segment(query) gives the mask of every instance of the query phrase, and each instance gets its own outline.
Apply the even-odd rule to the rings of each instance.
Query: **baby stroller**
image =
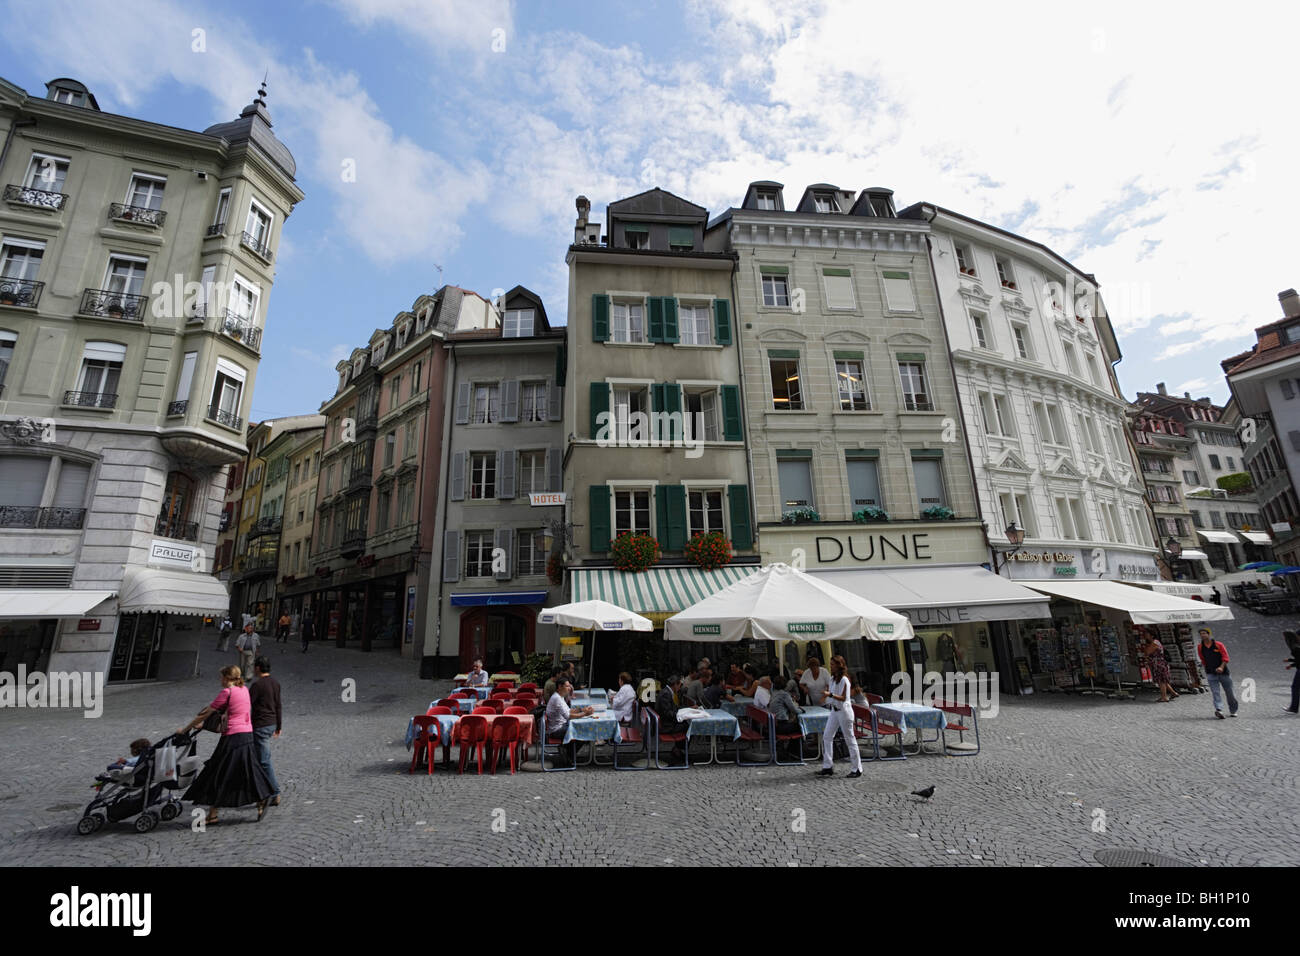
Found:
[[[145,833],[155,828],[159,820],[172,820],[181,812],[182,802],[175,792],[187,788],[204,763],[197,755],[197,731],[187,734],[170,735],[141,752],[135,765],[96,775],[97,795],[86,808],[76,828],[79,834],[88,835],[101,829],[106,821],[120,822],[133,817],[136,832]]]

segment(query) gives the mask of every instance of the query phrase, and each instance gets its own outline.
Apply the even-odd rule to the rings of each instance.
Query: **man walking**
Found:
[[[220,626],[220,631],[219,638],[216,650],[223,652],[228,650],[233,626],[229,614],[226,614]]]
[[[246,676],[252,674],[254,665],[254,659],[260,646],[260,639],[251,622],[244,626],[244,631],[236,641],[236,646],[240,653],[240,666],[241,674]]]
[[[269,799],[269,805],[278,806],[280,802],[280,789],[271,763],[270,740],[280,737],[282,730],[281,688],[278,681],[270,675],[270,665],[266,657],[259,656],[254,663],[257,679],[249,691],[252,724],[260,762],[274,793]]]
[[[302,653],[307,653],[309,642],[315,638],[315,631],[313,619],[310,613],[306,613],[303,618],[300,630],[302,650]]]
[[[282,613],[278,620],[277,642],[286,643],[289,636],[291,620],[286,608]]]
[[[1226,694],[1230,710],[1229,716],[1236,718],[1239,705],[1234,693],[1232,681],[1228,671],[1229,656],[1224,643],[1213,639],[1209,628],[1200,628],[1200,642],[1197,647],[1197,652],[1208,678],[1214,702],[1216,719],[1224,719],[1221,700],[1222,694]]]

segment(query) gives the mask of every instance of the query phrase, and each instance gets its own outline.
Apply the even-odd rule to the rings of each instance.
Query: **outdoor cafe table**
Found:
[[[727,736],[734,741],[741,736],[739,722],[736,716],[723,709],[707,709],[708,717],[697,717],[687,720],[687,747],[691,738],[708,735],[711,743],[709,760],[703,761],[701,765],[705,765],[718,762],[717,755],[717,741],[719,736]]]
[[[619,744],[622,740],[619,722],[612,712],[598,713],[590,717],[574,718],[569,721],[561,743],[586,742],[597,743],[608,741],[614,744]],[[586,764],[592,764],[595,758],[595,749],[593,745]]]
[[[753,704],[753,698],[740,696],[736,696],[733,701],[721,701],[721,708],[729,714],[735,717],[744,717],[747,713],[747,707]]]
[[[924,750],[921,731],[925,729],[943,730],[947,725],[946,714],[938,708],[906,701],[890,701],[873,705],[878,721],[891,724],[903,731],[916,730],[917,752],[936,752]],[[944,753],[941,747],[938,753]]]
[[[478,699],[472,698],[448,698],[455,700],[459,709],[462,714],[469,714],[479,703]]]
[[[459,719],[459,715],[434,715],[439,726],[439,738],[438,743],[444,747],[444,765],[447,765],[449,758],[449,749],[453,741],[451,736],[454,732],[455,726]],[[413,716],[408,723],[405,738],[406,749],[411,750],[416,734],[416,730]],[[435,706],[431,702],[430,707]]]

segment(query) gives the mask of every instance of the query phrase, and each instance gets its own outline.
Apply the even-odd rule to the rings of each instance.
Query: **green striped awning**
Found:
[[[624,572],[614,569],[570,569],[573,586],[572,601],[577,602],[596,599],[603,600],[638,613],[677,612],[702,600],[759,570],[757,565],[726,566],[710,572],[688,567],[652,568],[642,572]]]

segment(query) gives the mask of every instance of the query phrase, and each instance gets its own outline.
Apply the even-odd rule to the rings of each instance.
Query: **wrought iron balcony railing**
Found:
[[[148,296],[139,295],[100,289],[86,288],[84,292],[80,308],[80,314],[137,322],[143,322]]]
[[[372,485],[372,469],[371,465],[368,461],[365,467],[354,469],[348,476],[346,488],[350,490],[364,487],[368,487]]]
[[[224,234],[226,227],[226,221],[215,223],[207,227],[206,234],[209,237],[219,236]]]
[[[223,409],[217,405],[213,405],[208,408],[206,417],[210,420],[229,428],[239,430],[243,424],[243,418],[231,412]]]
[[[182,400],[169,403],[167,413],[168,417],[184,415],[188,407],[188,400]]]
[[[157,228],[162,226],[166,217],[166,211],[121,203],[114,203],[110,205],[109,218],[114,220],[131,222],[135,224]]]
[[[282,526],[282,516],[275,516],[271,517],[264,517],[257,520],[251,527],[248,534],[250,539],[261,535],[270,534],[277,534],[281,532]]]
[[[242,570],[245,574],[262,573],[273,573],[278,570],[279,560],[278,554],[248,556],[243,560]]]
[[[38,529],[79,530],[83,527],[86,509],[55,507],[46,508],[22,506],[0,505],[0,527],[7,528]]]
[[[0,305],[16,306],[30,308],[35,308],[38,304],[44,286],[44,282],[26,279],[4,277],[0,277]]]
[[[198,542],[199,526],[197,522],[186,522],[175,520],[166,516],[160,516],[156,523],[155,534],[172,539],[192,541]]]
[[[230,309],[226,309],[222,323],[222,331],[231,337],[243,343],[255,351],[260,351],[261,330],[248,318]]]
[[[259,241],[256,237],[246,231],[241,234],[241,243],[269,263],[272,261],[272,253],[267,243]]]
[[[85,391],[65,391],[63,404],[85,407],[108,409],[115,408],[117,393],[105,393]]]
[[[67,199],[66,193],[10,184],[5,186],[3,197],[5,201],[12,202],[49,211],[57,211],[62,209]]]

